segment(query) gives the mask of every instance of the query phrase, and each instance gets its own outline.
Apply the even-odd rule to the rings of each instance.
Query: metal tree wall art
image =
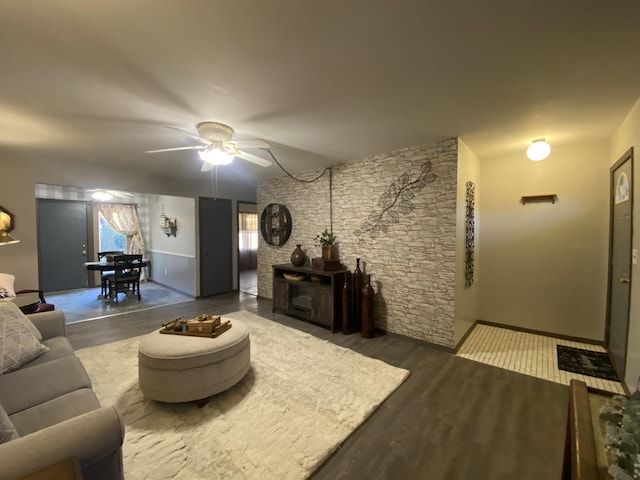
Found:
[[[466,184],[466,221],[465,250],[465,288],[470,288],[474,282],[474,254],[475,232],[474,210],[475,206],[475,186],[473,182],[469,181]]]
[[[418,177],[412,180],[411,176],[407,173],[400,175],[387,189],[378,199],[378,206],[381,210],[375,210],[370,213],[367,220],[363,222],[359,228],[353,232],[359,239],[359,244],[363,244],[367,235],[374,241],[382,233],[387,233],[391,225],[400,223],[400,214],[408,214],[414,210],[415,206],[412,201],[418,191],[422,190],[427,183],[431,183],[435,181],[438,176],[432,172],[432,166],[430,161],[427,162],[421,165]]]

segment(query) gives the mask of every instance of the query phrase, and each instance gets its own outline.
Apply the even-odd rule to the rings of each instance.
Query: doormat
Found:
[[[617,382],[620,381],[606,352],[599,352],[575,348],[557,344],[558,368],[561,370]]]

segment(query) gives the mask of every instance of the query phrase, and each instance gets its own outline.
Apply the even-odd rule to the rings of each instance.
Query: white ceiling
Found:
[[[235,127],[236,138],[268,140],[277,159],[294,173],[458,135],[481,158],[523,151],[533,138],[547,137],[552,146],[610,137],[640,96],[639,28],[640,4],[637,0],[584,1],[570,0],[430,0],[370,1],[351,0],[312,2],[297,0],[93,0],[0,0],[0,150],[12,154],[100,163],[192,178],[202,174],[196,152],[187,151],[148,155],[145,150],[190,145],[195,141],[162,125],[171,125],[195,132],[198,121],[219,121]],[[263,168],[238,160],[230,168],[256,179],[282,176],[277,166]]]

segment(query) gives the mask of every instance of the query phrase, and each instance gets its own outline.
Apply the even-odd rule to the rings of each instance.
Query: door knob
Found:
[[[629,284],[630,282],[631,281],[627,278],[621,277],[623,278],[620,278],[619,282],[622,284]]]

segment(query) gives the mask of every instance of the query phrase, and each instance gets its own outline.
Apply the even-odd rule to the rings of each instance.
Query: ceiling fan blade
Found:
[[[237,156],[237,157],[263,167],[268,167],[272,165],[272,162],[270,161],[249,153],[241,151]]]
[[[175,148],[159,149],[155,150],[145,151],[145,153],[152,153],[167,152],[171,151],[190,150],[200,150],[204,149],[208,147],[208,145],[200,145],[198,146],[174,147]]]
[[[206,172],[212,170],[214,166],[214,165],[208,162],[203,162],[203,164],[200,171],[202,172]]]
[[[199,136],[184,130],[177,127],[169,126],[170,125],[165,125],[166,128],[168,128],[176,130],[186,135],[203,143],[207,145],[211,145],[211,142],[208,140]]]
[[[251,140],[233,140],[239,150],[245,149],[269,149],[270,145],[266,141],[257,139],[253,139]]]

